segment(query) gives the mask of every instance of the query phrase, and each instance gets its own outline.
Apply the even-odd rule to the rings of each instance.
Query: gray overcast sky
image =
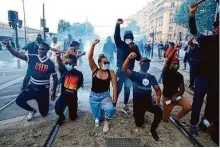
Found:
[[[86,16],[88,17],[88,21],[95,25],[108,26],[114,26],[115,22],[118,17],[124,18],[131,15],[135,13],[139,10],[151,0],[91,0],[25,0],[26,18],[27,26],[38,29],[40,29],[40,17],[42,17],[42,3],[45,2],[45,12],[47,23],[47,25],[50,29],[50,31],[55,32],[57,31],[57,25],[59,20],[62,19],[70,21],[70,23],[77,22],[82,22],[86,20]],[[8,18],[8,10],[15,10],[19,12],[19,18],[23,20],[23,7],[22,0],[1,0],[0,11],[0,21],[7,22]],[[112,29],[111,27],[107,28],[97,27],[95,32],[102,32],[103,28],[105,30],[111,31]]]

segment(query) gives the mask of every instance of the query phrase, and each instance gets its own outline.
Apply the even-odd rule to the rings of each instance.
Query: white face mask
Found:
[[[129,44],[133,41],[130,39],[125,39],[125,43],[128,44]]]
[[[108,64],[104,64],[103,63],[102,70],[109,70],[110,69],[110,65]]]

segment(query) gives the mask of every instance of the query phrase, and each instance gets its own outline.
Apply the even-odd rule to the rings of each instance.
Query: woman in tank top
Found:
[[[93,57],[95,45],[100,42],[97,38],[93,43],[89,52],[88,59],[89,59],[89,63],[92,73],[92,86],[90,96],[90,104],[95,122],[95,126],[97,127],[99,126],[99,122],[104,119],[104,123],[103,132],[108,132],[109,128],[109,122],[113,117],[113,116],[115,109],[113,105],[116,101],[117,97],[117,85],[116,76],[113,70],[109,70],[109,67],[110,63],[106,57],[101,53],[98,59],[98,67],[96,64]],[[112,83],[113,89],[113,97],[111,97],[110,92],[110,82]]]

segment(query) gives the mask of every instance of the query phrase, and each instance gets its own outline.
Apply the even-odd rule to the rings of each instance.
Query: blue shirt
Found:
[[[139,72],[132,71],[132,76],[128,78],[132,81],[133,89],[133,97],[134,99],[139,98],[150,98],[152,97],[151,93],[152,95],[152,87],[154,86],[158,86],[157,80],[156,80],[155,76],[152,75],[147,73],[145,74],[143,74]]]

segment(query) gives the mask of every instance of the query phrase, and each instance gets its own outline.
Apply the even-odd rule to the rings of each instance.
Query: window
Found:
[[[171,8],[174,8],[175,6],[175,2],[171,2]]]
[[[172,11],[171,13],[170,11],[170,18],[173,14]]]
[[[170,17],[169,24],[170,24],[174,22],[172,17],[171,19]]]

